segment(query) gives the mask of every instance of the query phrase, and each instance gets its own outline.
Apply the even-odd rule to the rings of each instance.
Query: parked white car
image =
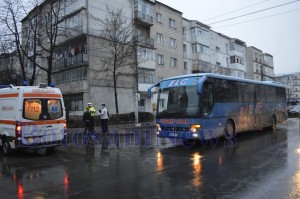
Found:
[[[288,111],[291,113],[300,113],[300,105],[295,105],[297,106],[293,106],[295,107]]]

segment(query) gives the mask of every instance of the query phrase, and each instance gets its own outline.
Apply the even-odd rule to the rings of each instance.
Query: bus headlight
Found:
[[[161,130],[160,124],[156,124],[157,132],[158,135]]]
[[[194,124],[190,126],[190,131],[194,133],[198,132],[196,131],[201,128],[201,125],[197,124]]]

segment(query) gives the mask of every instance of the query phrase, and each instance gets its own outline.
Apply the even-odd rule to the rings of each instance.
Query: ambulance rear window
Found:
[[[57,119],[63,116],[63,113],[60,99],[26,99],[24,100],[23,111],[23,118],[33,120],[50,120]]]

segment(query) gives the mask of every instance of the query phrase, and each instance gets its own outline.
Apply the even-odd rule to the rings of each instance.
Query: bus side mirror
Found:
[[[203,94],[202,91],[203,93],[203,86],[205,82],[207,79],[207,78],[208,77],[204,76],[202,77],[201,77],[197,83],[197,93],[199,96]]]
[[[152,88],[159,86],[159,83],[157,83],[148,88],[147,96],[150,100],[151,98],[151,92]]]

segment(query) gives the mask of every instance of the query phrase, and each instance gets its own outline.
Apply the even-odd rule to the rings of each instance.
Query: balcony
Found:
[[[206,38],[198,35],[192,35],[191,38],[191,43],[197,43],[207,46],[211,45],[210,44],[210,43],[209,39]]]
[[[234,70],[239,70],[245,72],[246,72],[246,66],[238,63],[230,63],[229,65],[229,69]]]
[[[154,17],[148,14],[143,13],[140,11],[135,11],[134,13],[135,21],[138,25],[145,26],[152,26],[153,24],[153,19]]]
[[[66,2],[65,5],[65,9],[61,9],[61,13],[60,13],[61,15],[59,16],[63,16],[71,14],[83,8],[86,8],[86,4],[85,0],[78,0],[74,1],[64,1]]]
[[[238,56],[244,58],[244,53],[240,51],[236,50],[230,50],[229,52],[229,56]]]
[[[63,58],[55,61],[53,67],[53,71],[61,70],[76,67],[85,64],[88,62],[88,55],[86,54],[79,54],[72,57]]]
[[[207,62],[211,62],[211,56],[206,54],[200,53],[201,52],[197,53],[193,53],[192,56],[192,60],[201,60]]]
[[[192,72],[195,73],[208,73],[212,72],[213,68],[211,63],[205,62],[201,60],[194,60],[192,66]]]
[[[145,69],[150,69],[155,70],[156,66],[156,64],[155,60],[142,60],[140,59],[139,61],[138,68]]]
[[[153,48],[154,46],[154,40],[153,38],[149,38],[141,36],[139,36],[137,37],[138,43],[138,45],[145,46],[145,47],[149,47]]]

